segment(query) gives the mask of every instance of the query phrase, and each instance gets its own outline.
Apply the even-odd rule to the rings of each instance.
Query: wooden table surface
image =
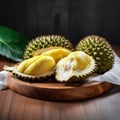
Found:
[[[116,85],[112,88],[112,89],[105,93],[95,98],[85,100],[81,100],[69,102],[65,102],[47,101],[34,99],[23,96],[11,91],[11,90],[8,89],[0,91],[0,120],[120,120],[120,87]],[[0,56],[0,69],[1,71],[4,64],[10,65],[15,63],[14,62],[2,56]],[[114,49],[119,56],[120,56],[120,45],[115,45],[117,46],[113,46]]]

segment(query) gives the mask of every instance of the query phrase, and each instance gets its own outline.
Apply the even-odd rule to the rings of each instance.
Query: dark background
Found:
[[[23,34],[29,38],[30,39],[34,38],[37,36],[47,34],[58,34],[63,35],[71,41],[72,43],[77,44],[78,41],[85,36],[91,34],[97,34],[102,36],[106,38],[110,43],[115,44],[120,44],[120,0],[0,0],[0,25],[3,25],[11,28]]]

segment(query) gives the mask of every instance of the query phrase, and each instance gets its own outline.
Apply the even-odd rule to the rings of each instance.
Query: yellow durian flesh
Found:
[[[82,52],[76,51],[74,52],[73,52],[68,56],[68,60],[69,58],[74,60],[74,69],[73,67],[74,70],[78,69],[82,70],[86,68],[90,63],[91,61],[90,56],[81,51]]]
[[[38,59],[41,57],[39,56],[35,56],[37,57],[33,57],[29,59],[25,60],[19,64],[19,66],[17,68],[18,71],[23,73],[28,66],[33,63]]]
[[[62,48],[63,47],[53,46],[49,46],[51,47],[42,48],[35,51],[34,50],[33,57],[36,56],[37,56],[43,53],[51,50],[56,49]]]
[[[95,60],[91,57],[85,53],[81,51],[77,51],[70,53],[68,56],[62,59],[57,63],[56,68],[56,79],[61,82],[64,81],[70,81],[68,80],[74,76],[77,78],[83,78],[88,75],[92,73],[92,72],[95,68],[96,67]]]
[[[55,62],[58,62],[60,59],[69,55],[71,51],[67,49],[63,48],[59,48],[55,49],[52,49],[48,51],[42,53],[41,55],[50,56],[54,58]]]
[[[36,75],[39,74],[43,74],[47,72],[49,72],[54,68],[55,64],[55,62],[53,58],[49,56],[41,56],[40,59],[37,60],[27,68],[24,72],[26,74]]]
[[[42,52],[40,55],[36,56],[33,57],[23,61],[24,62],[22,62],[17,66],[17,70],[14,70],[14,74],[17,74],[15,75],[20,76],[26,79],[28,78],[32,78],[33,79],[42,77],[51,76],[53,74],[54,74],[55,67],[56,63],[57,62],[62,58],[68,55],[71,51],[65,48],[59,47],[51,47],[49,48],[48,48],[41,50]]]
[[[45,74],[52,71],[55,66],[55,62],[53,58],[50,56],[43,56],[39,55],[41,56],[36,56],[27,60],[23,61],[17,68],[18,71],[24,73],[24,74],[33,75],[40,75]]]

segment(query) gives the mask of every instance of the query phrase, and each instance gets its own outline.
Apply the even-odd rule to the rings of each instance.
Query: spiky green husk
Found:
[[[29,75],[19,72],[15,67],[12,71],[14,77],[18,78],[18,79],[26,82],[35,83],[40,82],[38,83],[43,82],[45,83],[46,82],[55,82],[56,81],[54,76],[54,72],[49,73],[49,75],[45,76],[33,75]]]
[[[20,80],[27,82],[34,83],[39,83],[44,82],[44,83],[48,82],[46,83],[51,82],[57,82],[55,79],[55,74],[54,76],[55,71],[54,70],[50,72],[46,75],[40,76],[42,75],[30,75],[22,73],[17,70],[17,66],[12,66],[14,67],[8,66],[5,65],[3,68],[5,70],[12,73],[14,77],[19,79]]]
[[[92,57],[96,60],[98,69],[97,72],[97,73],[101,73],[100,74],[105,72],[112,68],[114,61],[114,54],[113,50],[111,46],[106,39],[97,35],[91,35],[87,36],[81,40],[80,41],[77,45],[76,47],[76,51],[77,50],[83,51],[91,56],[94,56]]]
[[[58,35],[48,35],[44,36],[46,35],[38,37],[37,37],[29,42],[27,46],[26,47],[25,51],[24,52],[24,59],[28,59],[32,57],[33,57],[34,52],[42,48],[44,48],[54,46],[64,47],[70,50],[73,50],[73,46],[71,42],[69,40],[62,36]]]

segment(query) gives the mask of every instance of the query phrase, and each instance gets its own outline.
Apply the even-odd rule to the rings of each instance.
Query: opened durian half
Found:
[[[36,56],[32,58],[25,60],[19,64],[16,68],[13,69],[13,75],[16,77],[20,78],[22,80],[29,81],[33,82],[32,81],[40,80],[47,77],[48,76],[52,76],[50,75],[54,74],[55,61],[54,58],[53,58],[50,56],[45,56],[39,55],[41,56]]]
[[[53,49],[53,48],[51,49],[41,53],[40,55],[36,56],[33,57],[26,60],[25,60],[18,65],[18,66],[15,67],[14,66],[12,71],[14,76],[22,80],[32,82],[40,81],[49,79],[54,76],[55,71],[55,67],[57,63],[61,58],[65,57],[69,54],[70,54],[71,51],[65,48],[57,48]],[[5,68],[10,70],[10,68],[7,67]],[[53,77],[52,79],[54,79]]]
[[[56,79],[60,82],[74,82],[82,80],[86,78],[95,72],[97,68],[96,67],[96,63],[94,59],[92,57],[85,53],[81,51],[75,51],[73,52],[72,52],[67,56],[58,61],[57,65],[56,66]]]
[[[34,56],[36,56],[40,54],[42,53],[40,52],[44,52],[52,49],[52,47],[56,48],[63,47],[72,51],[73,50],[73,46],[71,42],[63,36],[57,35],[46,35],[37,37],[36,38],[31,40],[26,47],[25,51],[24,52],[24,59],[28,59]]]

